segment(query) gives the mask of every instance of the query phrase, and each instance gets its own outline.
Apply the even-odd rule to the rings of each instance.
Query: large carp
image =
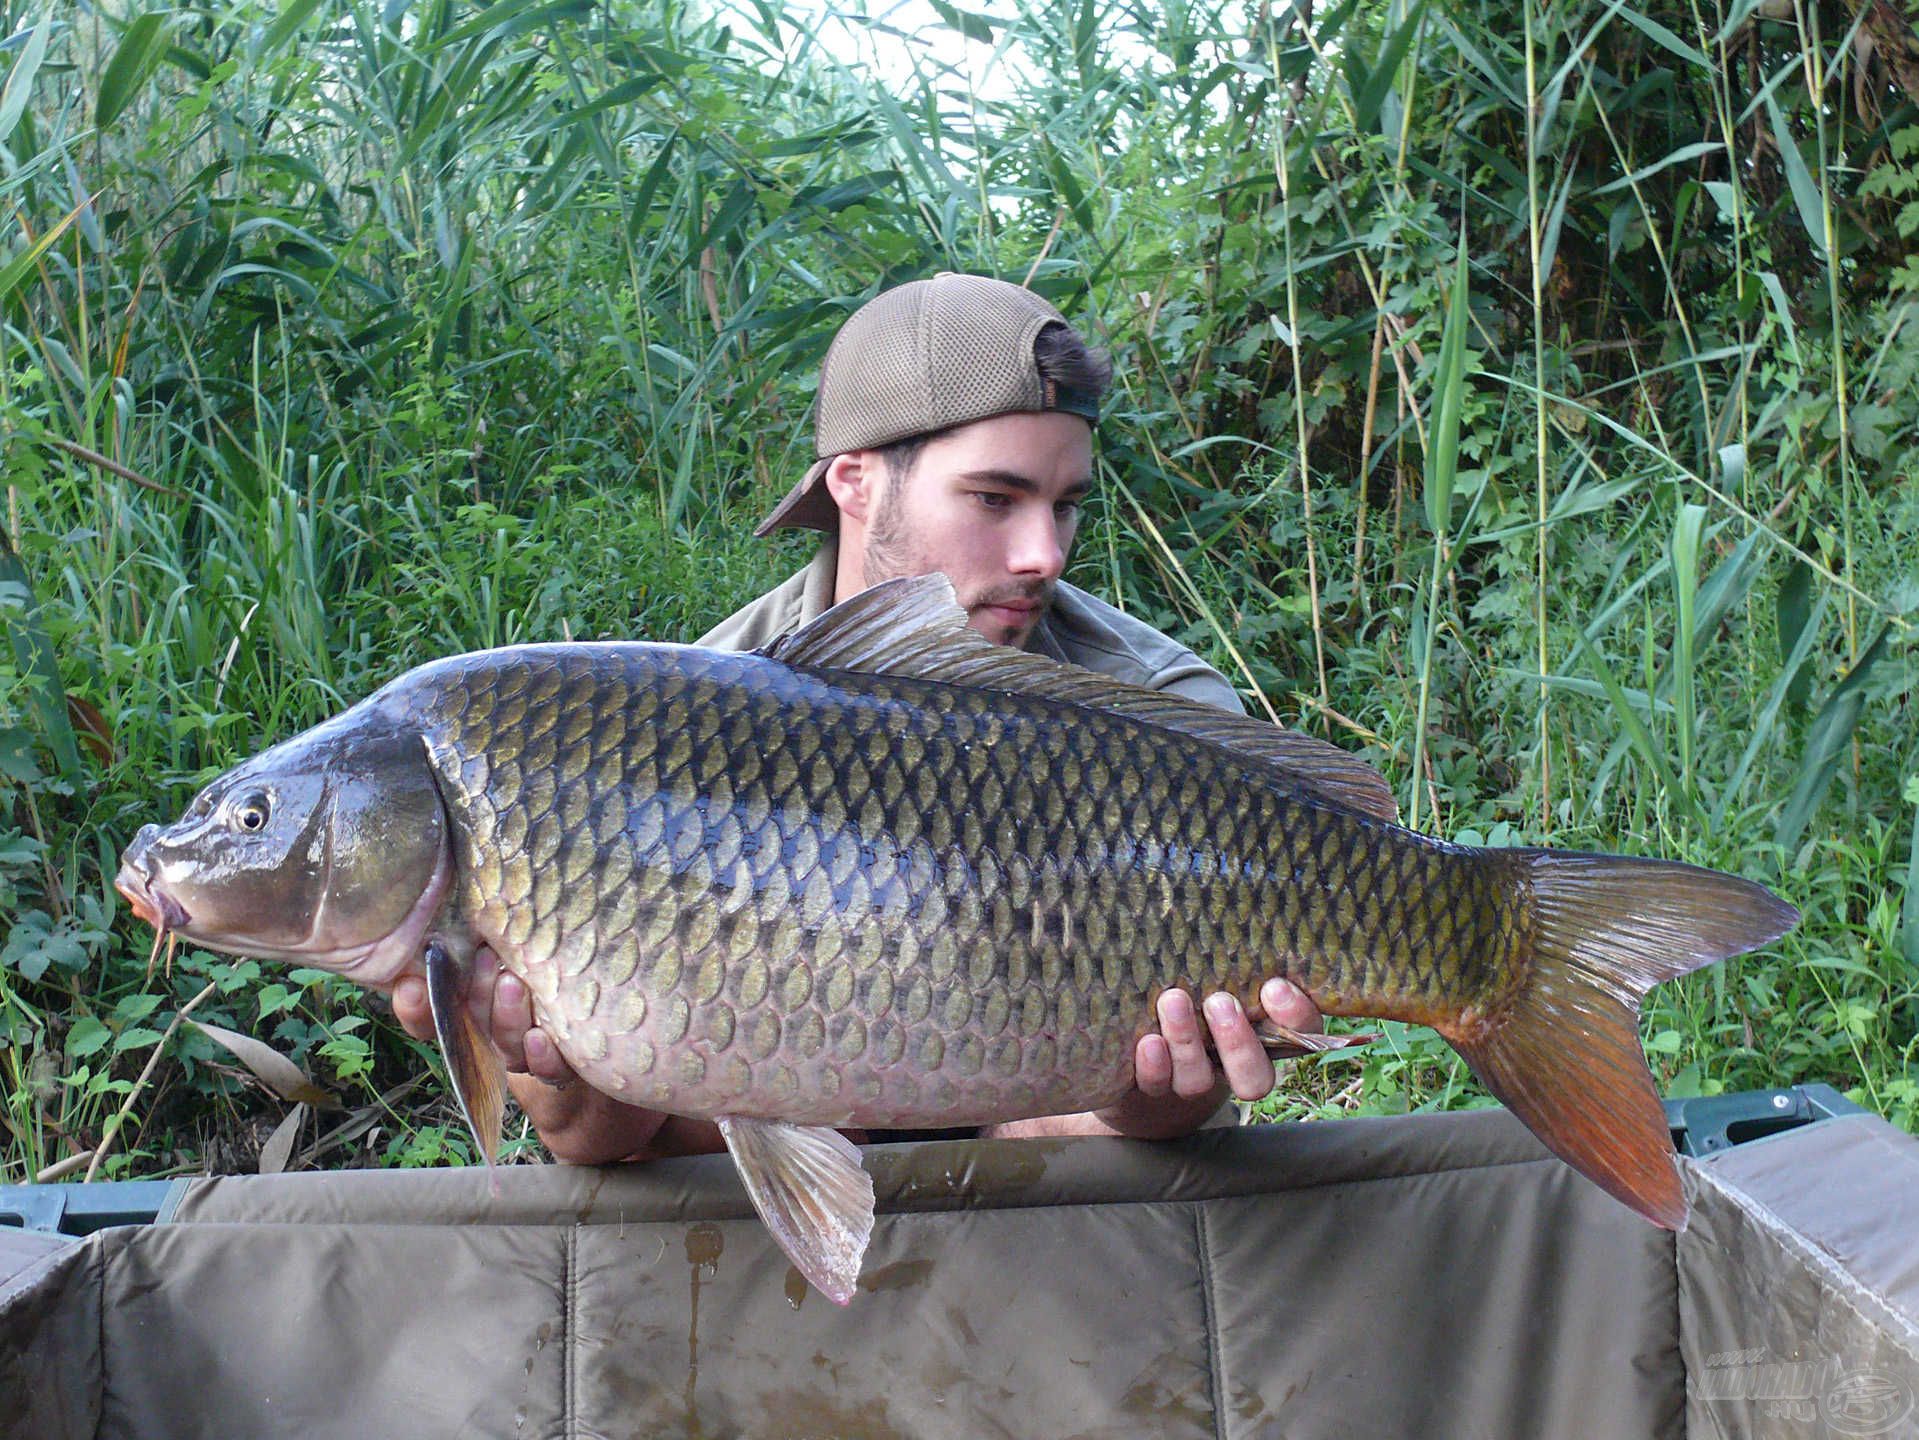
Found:
[[[126,852],[118,885],[150,923],[212,948],[317,966],[380,985],[424,964],[449,1073],[484,1155],[497,1147],[503,1102],[501,1064],[462,1003],[474,952],[483,943],[529,986],[540,1023],[586,1082],[631,1103],[718,1120],[758,1210],[804,1274],[841,1304],[851,1296],[872,1221],[872,1185],[837,1126],[943,1126],[1083,1110],[1119,1100],[1162,989],[1229,990],[1251,1004],[1266,976],[1290,978],[1325,1012],[1432,1024],[1551,1150],[1654,1223],[1678,1228],[1687,1216],[1665,1119],[1635,1031],[1640,998],[1653,984],[1777,938],[1798,916],[1758,884],[1659,860],[1453,845],[1400,828],[1386,783],[1356,758],[1305,736],[991,643],[971,631],[942,575],[873,587],[758,654],[641,643],[530,645],[420,665],[351,709],[221,775],[171,827],[145,826]]]

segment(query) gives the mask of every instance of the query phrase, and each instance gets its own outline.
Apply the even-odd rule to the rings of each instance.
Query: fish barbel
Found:
[[[463,1004],[475,950],[484,943],[529,987],[539,1023],[586,1082],[633,1104],[718,1120],[756,1207],[804,1274],[841,1304],[851,1296],[873,1216],[871,1183],[836,1126],[937,1127],[1079,1111],[1115,1103],[1132,1085],[1134,1049],[1166,987],[1231,991],[1252,1008],[1267,976],[1291,979],[1326,1013],[1417,1021],[1435,1027],[1550,1149],[1652,1222],[1678,1228],[1687,1214],[1664,1115],[1636,1033],[1639,1000],[1653,984],[1778,937],[1798,912],[1748,880],[1660,860],[1453,845],[1400,828],[1386,783],[1358,759],[1310,737],[990,643],[970,630],[944,576],[871,588],[761,653],[639,643],[531,645],[449,658],[413,669],[359,704],[213,781],[170,828],[145,827],[126,852],[118,885],[155,926],[217,949],[329,968],[379,986],[423,965],[453,1086],[489,1162],[501,1133],[503,1070]]]

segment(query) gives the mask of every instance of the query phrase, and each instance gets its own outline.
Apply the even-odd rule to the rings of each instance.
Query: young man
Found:
[[[816,407],[815,464],[760,527],[761,535],[783,527],[814,527],[827,537],[812,563],[702,638],[701,645],[732,650],[754,649],[810,621],[832,605],[886,579],[942,571],[952,580],[973,627],[992,639],[1224,708],[1242,708],[1230,685],[1183,646],[1061,580],[1092,478],[1092,432],[1111,371],[1050,304],[1018,286],[949,273],[884,292],[845,322],[823,364]],[[1198,1128],[1219,1111],[1229,1091],[1251,1101],[1271,1091],[1275,1072],[1245,1012],[1231,995],[1210,995],[1199,1014],[1184,991],[1168,991],[1158,1003],[1159,1030],[1137,1044],[1135,1092],[1107,1111],[1011,1122],[990,1128],[994,1135],[1118,1134],[1160,1139]],[[525,985],[484,965],[471,1002],[506,1059],[513,1093],[556,1159],[585,1163],[723,1148],[716,1126],[630,1107],[580,1083],[535,1022]],[[1302,991],[1275,979],[1260,992],[1261,1011],[1294,1030],[1318,1029],[1320,1017]],[[420,1039],[433,1034],[423,980],[408,978],[393,993],[396,1015]],[[1223,1072],[1216,1075],[1200,1013]]]

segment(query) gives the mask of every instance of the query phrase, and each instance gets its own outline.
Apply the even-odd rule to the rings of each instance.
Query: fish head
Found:
[[[419,733],[347,713],[247,760],[209,783],[171,826],[144,825],[124,854],[115,884],[137,914],[165,936],[177,936],[215,950],[326,968],[376,986],[392,983],[413,962],[447,891],[452,868],[446,812]]]

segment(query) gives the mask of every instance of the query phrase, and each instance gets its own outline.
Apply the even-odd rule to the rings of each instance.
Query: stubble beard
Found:
[[[943,572],[923,538],[907,518],[904,493],[910,474],[890,474],[868,528],[862,561],[864,582],[869,587],[891,579]],[[1002,626],[983,632],[1000,644],[1021,646],[1053,604],[1055,585],[1050,581],[1038,580],[1029,582],[1008,581],[973,595],[959,593],[958,600],[971,616],[986,605],[1038,600],[1039,604],[1032,621],[1018,630],[1004,632]]]

